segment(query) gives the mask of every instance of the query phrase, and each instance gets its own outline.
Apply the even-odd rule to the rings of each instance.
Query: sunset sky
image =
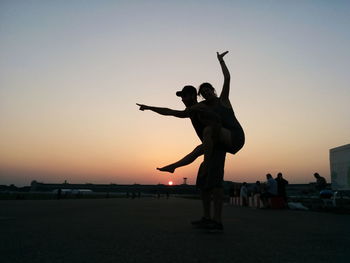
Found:
[[[264,174],[282,172],[289,183],[306,183],[314,181],[313,173],[318,172],[329,181],[329,149],[350,143],[350,48],[350,1],[140,1],[22,1],[0,0],[0,184],[29,185],[32,180],[61,183],[65,180],[71,183],[164,184],[171,180],[177,185],[187,176],[189,184],[194,184],[198,167],[202,159],[171,174],[158,172],[155,168],[177,161],[200,143],[189,120],[163,116],[147,111],[141,113],[135,103],[140,103],[177,109],[185,109],[181,101],[174,93],[188,83],[197,87],[203,82],[211,82],[220,94],[223,78],[215,52],[229,50],[225,59],[231,73],[231,88],[230,99],[236,114],[246,133],[246,146],[236,155],[227,154],[224,180],[253,182],[266,179]]]

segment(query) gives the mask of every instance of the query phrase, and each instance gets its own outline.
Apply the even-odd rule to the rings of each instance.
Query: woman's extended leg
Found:
[[[189,164],[196,160],[198,157],[204,154],[204,167],[207,167],[212,154],[213,148],[216,143],[220,143],[227,147],[231,144],[230,131],[226,129],[219,126],[213,125],[215,126],[205,127],[203,134],[203,144],[198,146],[190,153],[180,160],[176,162],[166,166],[157,169],[161,171],[166,172],[174,173],[175,169]]]
[[[207,170],[207,164],[208,164],[212,154],[214,146],[219,143],[225,146],[223,148],[229,148],[231,144],[231,135],[230,131],[222,127],[220,119],[217,114],[209,110],[199,110],[195,112],[204,126],[202,137],[202,145],[197,146],[192,152],[180,160],[176,162],[166,166],[157,169],[161,171],[168,172],[172,173],[179,167],[185,166],[191,163],[195,160],[200,156],[204,154],[204,161],[203,166],[205,167],[204,170]]]
[[[190,153],[180,160],[172,164],[165,166],[161,168],[156,168],[161,171],[168,172],[172,173],[179,167],[185,166],[191,163],[204,153],[203,146],[204,145],[199,145]]]

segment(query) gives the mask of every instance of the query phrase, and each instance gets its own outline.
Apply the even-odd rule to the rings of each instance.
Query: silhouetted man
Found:
[[[205,222],[205,226],[212,230],[222,230],[221,212],[223,203],[223,174],[226,152],[236,154],[244,146],[245,140],[244,130],[236,117],[231,103],[229,98],[230,90],[230,73],[223,58],[229,51],[221,53],[217,52],[217,58],[221,68],[224,78],[223,86],[220,95],[218,96],[215,89],[211,84],[206,82],[201,84],[197,94],[202,96],[204,100],[189,107],[187,106],[186,110],[182,111],[176,111],[165,108],[160,108],[139,104],[141,110],[151,110],[163,115],[169,115],[181,118],[191,118],[192,122],[200,121],[204,127],[200,136],[202,144],[198,146],[189,154],[180,160],[164,167],[158,169],[162,171],[173,173],[176,168],[186,165],[192,162],[201,155],[204,155],[204,160],[200,167],[197,183],[203,191],[208,191],[213,194],[214,204],[214,213],[213,220],[208,221],[200,220],[199,225]],[[182,97],[183,102],[187,95],[185,92],[181,91],[176,94]],[[197,224],[198,222],[192,222]]]
[[[205,228],[211,230],[222,230],[221,218],[223,202],[223,185],[224,169],[226,154],[225,150],[220,149],[220,147],[214,146],[212,155],[209,161],[209,167],[204,168],[204,162],[202,162],[199,168],[197,176],[196,185],[201,191],[201,196],[203,208],[203,217],[199,220],[191,222],[193,225],[199,228]],[[188,108],[198,103],[197,98],[197,91],[195,87],[191,86],[186,86],[180,91],[176,92],[176,95],[181,98],[187,109]],[[166,115],[178,117],[184,111],[178,111],[166,108],[155,107],[137,104],[140,108],[140,110],[150,110],[162,115]],[[203,140],[203,131],[205,127],[201,119],[200,113],[194,113],[190,115],[190,119],[195,130],[201,141]],[[214,209],[213,221],[211,218],[211,201],[213,197]],[[197,151],[200,146],[198,146],[189,155]],[[188,164],[194,161],[190,159]]]

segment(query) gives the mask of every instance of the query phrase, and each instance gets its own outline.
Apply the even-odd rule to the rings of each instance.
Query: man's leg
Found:
[[[203,218],[207,219],[211,219],[211,193],[213,193],[209,190],[201,190],[201,196],[203,208]]]
[[[213,191],[213,197],[214,209],[214,213],[213,220],[218,223],[222,223],[222,211],[223,205],[224,191],[222,187],[218,188],[214,188]]]
[[[200,166],[197,174],[196,185],[201,191],[200,190],[200,195],[202,203],[203,215],[201,219],[199,220],[193,221],[191,222],[193,226],[201,228],[205,226],[208,222],[211,222],[211,197],[212,191],[210,190],[205,189],[206,178],[207,174],[205,172],[204,166],[204,162],[202,162]]]
[[[205,170],[207,170],[209,165],[210,160],[212,155],[214,144],[214,138],[215,138],[213,134],[214,130],[214,128],[210,126],[208,126],[204,129],[203,134],[203,146],[204,160],[204,164]]]
[[[212,193],[213,197],[214,213],[213,222],[206,227],[210,230],[223,230],[222,221],[222,213],[224,193],[223,184],[224,173],[224,169],[226,153],[225,151],[219,148],[214,148],[212,156],[209,161],[209,165],[207,170],[208,172],[206,185],[206,189],[210,189]]]

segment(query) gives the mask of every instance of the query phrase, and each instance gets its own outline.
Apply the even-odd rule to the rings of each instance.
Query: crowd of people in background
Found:
[[[260,181],[256,181],[256,183],[249,188],[247,182],[243,182],[239,190],[239,198],[240,196],[242,206],[249,206],[249,196],[258,197],[262,202],[264,206],[268,206],[268,199],[275,196],[280,196],[287,202],[286,185],[288,185],[288,181],[284,179],[282,173],[278,173],[275,180],[269,172],[266,176],[266,182],[261,183]],[[238,196],[238,195],[233,188],[231,191],[231,196]]]
[[[255,200],[261,200],[262,204],[265,208],[269,207],[269,200],[273,197],[281,197],[286,205],[288,201],[288,198],[286,188],[289,183],[283,176],[284,175],[280,172],[278,172],[275,179],[270,173],[266,174],[266,181],[264,182],[256,181],[256,183],[249,186],[247,182],[243,182],[239,189],[232,188],[230,191],[230,197],[239,196],[241,201],[242,206],[249,206],[249,197],[251,197]],[[327,182],[325,178],[321,176],[317,173],[313,173],[316,180],[314,192],[319,193],[321,199],[333,194],[331,190],[327,189]]]

